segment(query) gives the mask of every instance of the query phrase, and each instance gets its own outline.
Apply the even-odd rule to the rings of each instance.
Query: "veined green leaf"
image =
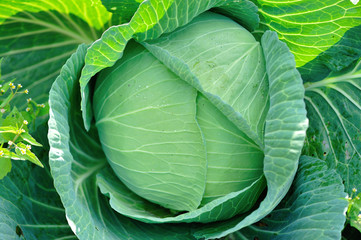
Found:
[[[322,53],[313,60],[302,66],[303,67],[298,68],[303,78],[304,82],[316,82],[321,80],[325,78],[332,72],[338,72],[351,65],[361,57],[361,24],[348,30],[337,43]]]
[[[360,117],[361,111],[361,59],[358,62],[341,72],[334,72],[329,74],[325,79],[315,82],[308,82],[304,84],[306,91],[305,97],[308,114],[310,121],[310,127],[308,130],[306,143],[303,152],[309,156],[313,156],[326,161],[330,168],[335,168],[340,175],[344,182],[346,192],[351,196],[352,188],[361,189],[361,121]]]
[[[280,40],[286,42],[291,51],[295,56],[296,66],[300,67],[314,59],[321,53],[325,51],[331,47],[341,39],[346,31],[361,24],[361,8],[360,4],[354,4],[350,1],[346,0],[330,0],[318,1],[308,0],[300,1],[278,0],[257,0],[261,20],[260,23],[269,29],[277,32]],[[347,51],[347,45],[344,49]]]
[[[89,1],[83,0],[78,1],[64,0],[56,0],[52,1],[38,0],[31,1],[11,0],[3,0],[0,4],[0,57],[4,58],[2,66],[2,77],[6,80],[16,78],[15,84],[19,83],[23,85],[23,89],[29,89],[29,96],[38,102],[45,102],[48,98],[48,93],[53,81],[59,73],[61,67],[69,56],[74,52],[79,44],[84,43],[90,43],[97,39],[110,25],[108,25],[111,15],[99,1],[91,5]],[[25,108],[26,102],[18,98],[14,100],[16,104]]]
[[[20,155],[18,154],[13,152],[6,148],[2,148],[1,150],[2,152],[1,157],[6,159],[21,160],[25,160],[25,159],[22,155],[21,153]]]
[[[23,143],[18,143],[17,146],[20,147],[16,149],[17,154],[22,156],[24,159],[29,161],[41,167],[45,167],[43,165],[35,154],[30,151],[29,144],[28,146]],[[22,149],[19,149],[20,148]]]
[[[256,225],[249,226],[238,233],[234,234],[239,239],[252,239],[256,238],[264,240],[313,239],[331,240],[336,239],[341,239],[341,232],[345,223],[345,211],[348,204],[341,179],[335,170],[329,169],[324,161],[310,157],[304,156],[300,160],[300,165],[296,177],[290,190],[283,201],[279,205],[278,207]]]
[[[19,139],[21,139],[26,142],[32,145],[41,147],[42,145],[35,140],[29,133],[25,132],[23,132],[19,137]]]
[[[5,119],[1,119],[1,124],[4,125],[3,130],[6,130],[1,132],[1,129],[0,132],[0,142],[4,142],[13,141],[16,136],[21,134],[27,131],[27,126],[23,123],[24,119],[22,115],[17,109],[15,106],[11,111],[6,117]],[[10,110],[10,105],[9,108]]]
[[[12,126],[1,126],[0,129],[0,134],[7,133],[11,133],[16,134],[18,133],[18,129],[16,127]]]
[[[113,13],[113,18],[116,18],[121,20],[121,22],[129,22],[133,15],[135,13],[139,6],[143,1],[144,0],[121,0],[123,1],[115,0],[102,0],[102,4],[105,6],[108,11]]]
[[[0,231],[0,239],[25,239],[29,240],[52,239],[62,239],[75,240],[77,239],[71,230],[65,217],[65,211],[58,195],[53,185],[53,181],[48,165],[44,168],[34,167],[34,165],[26,162],[12,161],[13,166],[11,172],[4,178],[0,182],[0,190],[1,194],[0,201],[0,220],[1,224]],[[47,163],[47,152],[42,154],[36,153],[43,156],[43,161]],[[0,163],[4,160],[0,158]],[[4,167],[0,167],[1,171]]]
[[[0,127],[0,143],[5,143],[9,141],[12,141],[17,134],[19,133],[19,129],[13,126],[2,126],[4,127]]]
[[[84,22],[88,22],[89,26],[91,26],[97,29],[101,29],[104,31],[106,29],[102,29],[109,20],[110,14],[106,12],[100,1],[94,1],[92,5],[87,5],[85,1],[78,1],[76,2],[68,0],[57,0],[49,2],[44,0],[32,0],[31,2],[27,2],[18,0],[3,0],[1,3],[1,18],[0,23],[4,22],[8,18],[13,16],[20,12],[26,11],[35,13],[34,12],[48,11],[54,10],[60,13],[69,15],[71,14],[76,16],[83,20]],[[57,21],[54,15],[53,17],[50,12],[47,16],[51,17],[59,23],[59,18]]]

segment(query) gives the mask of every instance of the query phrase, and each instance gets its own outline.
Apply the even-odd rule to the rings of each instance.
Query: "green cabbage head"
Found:
[[[151,4],[143,3],[128,24],[110,28],[89,48],[81,46],[64,67],[50,94],[50,107],[49,136],[51,147],[50,159],[56,187],[62,198],[70,224],[80,239],[171,239],[195,239],[221,237],[254,223],[269,213],[285,195],[294,177],[307,126],[306,113],[303,98],[304,92],[301,79],[295,67],[294,60],[286,45],[280,42],[275,34],[270,32],[265,33],[260,42],[245,28],[227,16],[195,8],[182,15],[173,16],[175,10],[155,24],[146,17]],[[82,117],[79,109],[82,104]],[[79,77],[81,97],[79,93]]]
[[[152,48],[167,47],[162,50],[181,56],[189,67],[188,72],[198,79],[199,88],[176,74],[146,48],[140,44],[132,42],[127,46],[123,58],[112,67],[101,72],[97,78],[93,99],[93,106],[96,125],[103,148],[110,165],[119,179],[131,190],[142,198],[171,210],[191,212],[231,193],[238,192],[237,197],[228,203],[234,206],[232,213],[217,213],[213,220],[228,218],[235,214],[249,210],[265,187],[265,180],[263,176],[263,155],[262,147],[240,129],[221,111],[228,106],[236,108],[235,113],[242,113],[251,126],[250,130],[262,137],[268,105],[268,85],[261,46],[248,31],[230,19],[213,13],[205,13],[194,19],[191,23],[154,43],[149,43]]]

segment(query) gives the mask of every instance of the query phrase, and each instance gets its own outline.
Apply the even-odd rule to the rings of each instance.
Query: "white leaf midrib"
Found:
[[[345,74],[339,76],[333,77],[327,77],[324,79],[320,81],[314,82],[308,82],[304,83],[305,91],[309,91],[315,88],[326,87],[329,85],[331,85],[339,83],[349,83],[353,85],[356,88],[361,91],[361,84],[359,85],[356,84],[355,80],[360,80],[360,84],[361,82],[361,70],[359,69],[361,66],[361,60],[360,60],[353,69],[349,72]]]

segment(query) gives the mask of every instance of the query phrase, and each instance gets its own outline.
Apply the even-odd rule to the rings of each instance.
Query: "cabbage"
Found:
[[[68,217],[77,228],[72,230],[79,236],[90,236],[113,239],[113,235],[139,237],[139,231],[131,225],[136,224],[148,235],[169,231],[185,238],[207,238],[220,237],[253,223],[266,215],[276,206],[286,193],[294,177],[304,140],[307,122],[302,81],[295,67],[294,60],[286,45],[280,42],[274,33],[266,32],[259,43],[247,29],[228,17],[215,13],[202,11],[181,22],[174,22],[171,17],[168,22],[160,21],[158,27],[143,29],[147,24],[136,24],[151,5],[143,3],[129,24],[111,28],[86,51],[82,45],[68,62],[52,89],[50,96],[51,113],[49,137],[51,145],[52,170],[56,176],[54,184],[64,189],[63,198]],[[66,119],[71,135],[65,135],[59,123],[64,121],[58,117]],[[108,208],[85,209],[84,201],[89,205],[108,206],[103,202],[109,202]],[[79,76],[81,99],[78,93],[77,79],[70,76]],[[82,105],[82,116],[75,110]],[[153,238],[161,239],[168,234],[163,234]],[[77,220],[76,216],[82,216],[83,220]],[[65,159],[66,164],[56,159]],[[119,224],[123,226],[125,232],[119,228]],[[70,148],[64,148],[68,143]]]
[[[1,93],[0,144],[0,239],[130,239],[179,240],[220,238],[225,240],[246,239],[354,239],[361,228],[360,214],[361,208],[360,148],[361,70],[360,4],[355,1],[333,1],[165,0],[107,0],[97,1],[77,0],[35,1],[3,0],[0,9],[0,61],[2,60],[0,82]],[[21,115],[28,119],[30,133],[44,147],[31,149],[45,168],[38,168],[21,161],[10,161],[7,149],[10,142],[21,143],[8,134],[9,127],[22,128],[24,122]],[[9,98],[21,114],[9,114]],[[14,85],[22,91],[10,94]],[[42,116],[30,122],[38,112]],[[46,126],[49,108],[50,121]],[[13,148],[19,155],[21,149]]]
[[[247,121],[259,134],[263,134],[265,118],[268,108],[268,83],[265,77],[265,67],[260,45],[249,32],[230,19],[213,13],[204,13],[182,28],[163,38],[160,44],[182,51],[190,69],[199,79],[203,89],[198,90],[175,74],[149,51],[138,43],[129,43],[123,57],[112,67],[100,73],[97,79],[93,97],[93,106],[96,125],[102,146],[109,163],[117,176],[126,186],[138,195],[165,208],[180,211],[192,211],[230,193],[240,191],[236,199],[228,203],[237,206],[231,215],[218,215],[215,219],[220,220],[250,209],[265,186],[263,175],[263,152],[260,146],[239,129],[205,96],[201,92],[212,93],[211,98],[218,97],[248,118]],[[246,94],[242,95],[242,89],[246,90]]]

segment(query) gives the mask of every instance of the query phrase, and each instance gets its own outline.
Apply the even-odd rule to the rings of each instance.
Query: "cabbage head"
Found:
[[[132,191],[143,198],[171,210],[191,212],[230,193],[240,191],[237,198],[228,203],[235,206],[235,211],[217,214],[216,220],[249,210],[266,185],[263,176],[263,153],[260,146],[227,118],[217,106],[222,109],[221,101],[230,105],[247,118],[252,131],[262,136],[268,105],[268,84],[265,72],[264,59],[260,45],[248,31],[230,19],[213,13],[204,13],[193,20],[190,24],[175,31],[160,42],[150,44],[154,47],[166,44],[168,52],[174,49],[185,58],[190,72],[197,76],[202,87],[198,89],[174,73],[147,49],[140,44],[130,43],[121,59],[112,67],[101,72],[97,78],[93,99],[94,116],[101,143],[110,165],[119,179]],[[204,93],[213,93],[210,101]]]
[[[303,100],[304,92],[301,78],[295,67],[293,56],[285,45],[279,41],[274,33],[266,32],[259,41],[239,23],[248,18],[232,20],[235,9],[219,8],[223,14],[206,11],[209,6],[195,8],[180,16],[177,5],[154,24],[149,13],[153,5],[149,2],[143,2],[133,17],[130,23],[108,29],[101,38],[90,46],[82,45],[63,68],[50,93],[50,113],[49,130],[51,166],[56,186],[66,209],[67,218],[74,231],[80,239],[170,239],[205,239],[221,237],[254,223],[269,213],[281,200],[290,186],[296,170],[307,127],[306,111]]]

